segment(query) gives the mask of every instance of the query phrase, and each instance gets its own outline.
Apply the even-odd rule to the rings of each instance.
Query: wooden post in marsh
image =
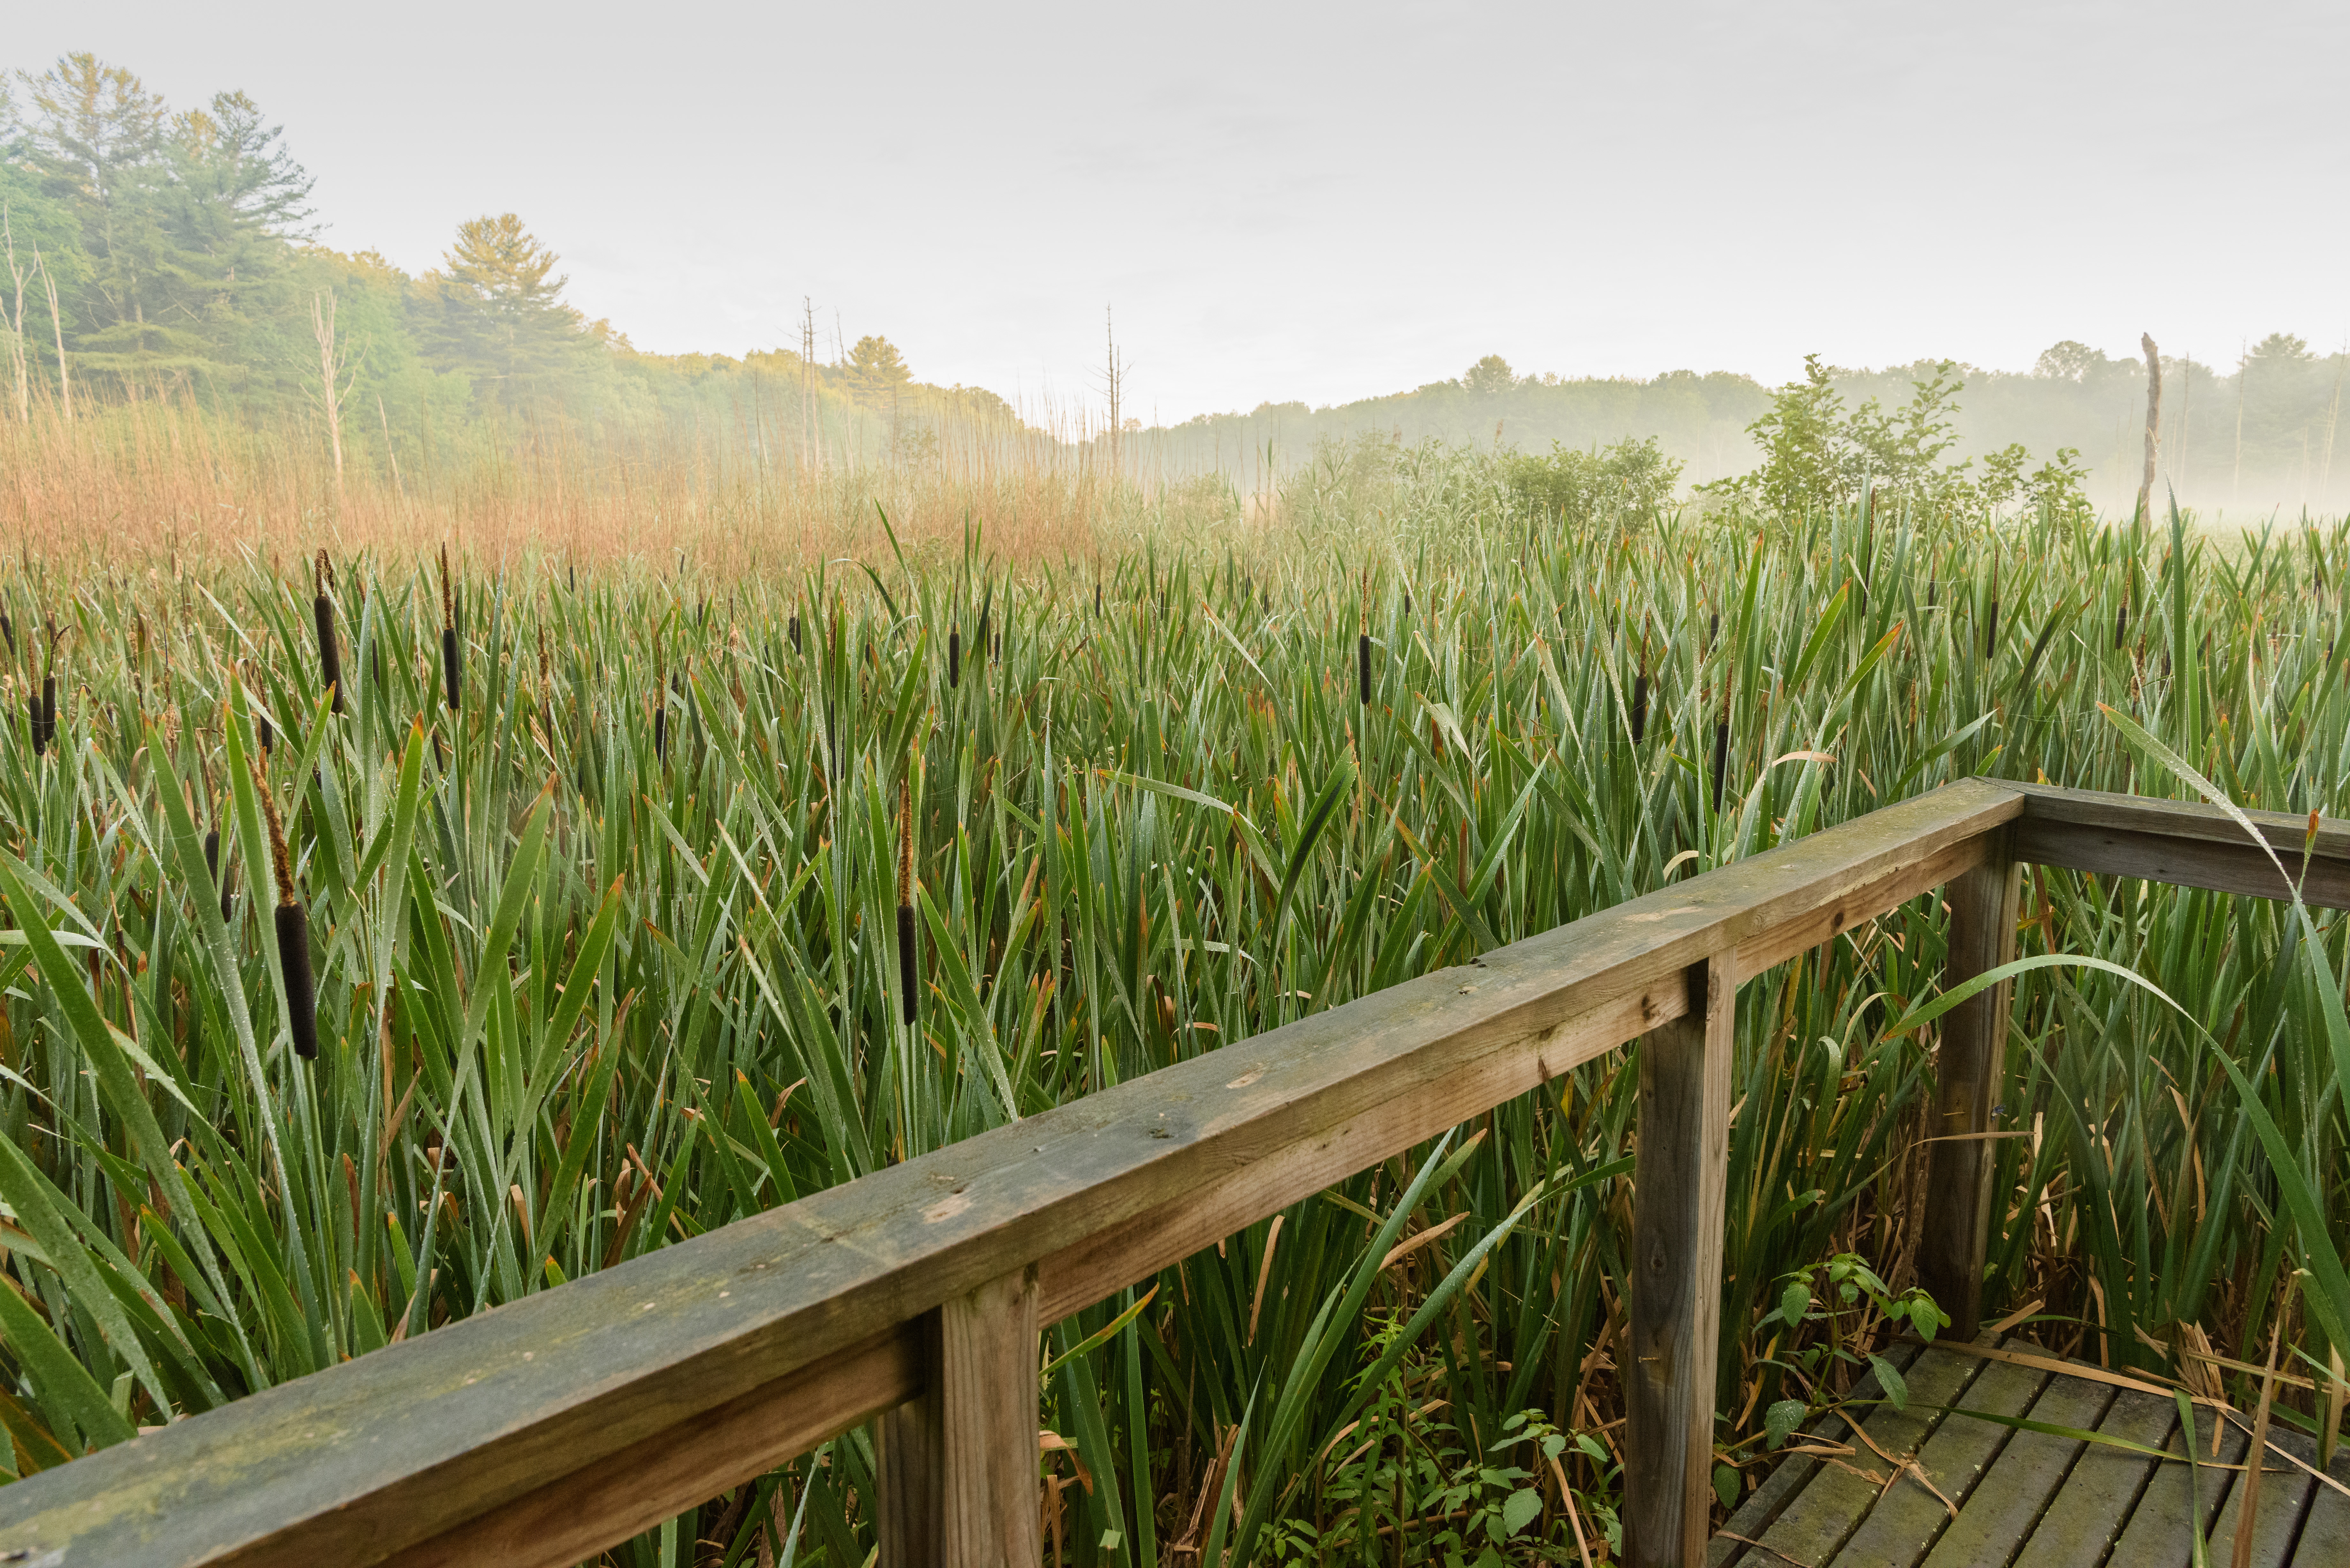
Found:
[[[1952,1319],[1948,1333],[1958,1341],[1972,1340],[1980,1327],[1981,1283],[1997,1151],[1991,1116],[2001,1093],[2012,984],[2004,981],[1956,1005],[1943,1018],[1935,1111],[1929,1129],[1929,1180],[1918,1255],[1919,1282]],[[1949,883],[1950,932],[1941,987],[1947,990],[2013,959],[2022,863],[2014,857],[2012,830],[2005,826],[1991,833],[1984,859]]]
[[[942,1482],[941,1312],[934,1309],[918,1321],[921,1389],[917,1397],[877,1417],[873,1425],[877,1497],[877,1568],[939,1568],[940,1506]]]
[[[2156,480],[2160,433],[2161,371],[2158,348],[2150,334],[2142,334],[2141,341],[2148,375],[2143,472],[2137,503],[2137,515],[2142,524],[2152,521],[2149,510],[2152,487]]]
[[[1033,1266],[950,1299],[929,1316],[926,1392],[879,1420],[878,1542],[879,1568],[1033,1568],[1041,1559],[1037,1452],[1039,1371],[1036,1275]]]
[[[1687,970],[1688,1014],[1644,1036],[1640,1047],[1628,1365],[1622,1378],[1627,1401],[1624,1560],[1628,1568],[1697,1568],[1706,1555],[1710,1510],[1731,1076],[1737,973],[1735,950],[1724,950]]]

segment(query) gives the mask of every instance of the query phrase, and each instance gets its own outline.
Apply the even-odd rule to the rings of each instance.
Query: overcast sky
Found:
[[[101,6],[13,6],[5,60],[37,71],[66,49],[92,49],[185,107],[227,87],[251,92],[313,174],[324,242],[429,268],[462,219],[512,209],[564,257],[573,303],[651,349],[726,351],[796,345],[802,296],[815,300],[827,357],[835,335],[886,334],[923,379],[987,386],[1034,408],[1097,401],[1104,307],[1115,306],[1134,411],[1171,419],[1275,400],[1339,401],[1451,377],[1485,352],[1565,376],[1730,369],[1784,380],[1808,350],[1852,366],[1939,355],[2016,369],[2063,337],[2134,353],[2138,332],[2224,367],[2244,337],[2293,329],[2330,348],[2350,329],[2340,71],[2350,49],[2345,5],[1444,5],[1087,6],[411,4],[376,7],[110,0]]]

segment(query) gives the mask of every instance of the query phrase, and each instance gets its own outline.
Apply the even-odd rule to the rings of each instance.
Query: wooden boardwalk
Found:
[[[2132,1443],[2183,1453],[2174,1399],[1940,1346],[1904,1350],[1908,1411],[1878,1406],[1863,1419],[1864,1441],[1832,1416],[1812,1429],[1814,1439],[1855,1449],[1848,1459],[1793,1457],[1748,1499],[1710,1544],[1708,1568],[2183,1568],[2191,1562],[2190,1517],[2199,1517],[2212,1568],[2230,1565],[2244,1500],[2243,1471],[2144,1459],[2123,1450],[1966,1417],[1972,1410],[2109,1435]],[[2259,1489],[2251,1563],[2261,1568],[2343,1568],[2350,1563],[2350,1499],[2272,1453]],[[2241,1465],[2249,1440],[2241,1427],[2223,1426],[2217,1458],[2221,1464]],[[2271,1441],[2314,1465],[2314,1444],[2274,1423]],[[1957,1512],[1907,1472],[1886,1482],[1896,1462],[1914,1460]],[[2199,1457],[2212,1458],[2212,1410],[2198,1407]],[[2350,1449],[2336,1453],[2330,1474],[2350,1486]],[[2002,1347],[2038,1356],[2038,1347],[2011,1339]]]

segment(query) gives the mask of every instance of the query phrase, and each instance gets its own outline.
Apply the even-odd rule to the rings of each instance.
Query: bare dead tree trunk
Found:
[[[20,422],[30,423],[30,407],[28,355],[24,331],[25,286],[29,275],[16,259],[7,208],[0,203],[0,242],[5,242],[5,259],[13,288],[13,307],[8,317],[9,346]]]
[[[2147,368],[2148,379],[2143,472],[2137,503],[2137,516],[2141,524],[2150,521],[2149,504],[2157,472],[2160,430],[2161,373],[2158,349],[2149,334],[2142,334],[2141,342]]]
[[[314,293],[312,306],[314,331],[321,357],[321,383],[317,397],[325,416],[334,467],[338,500],[342,499],[344,466],[339,428],[340,406],[355,385],[358,370],[341,354],[347,345],[338,342],[336,326],[336,300],[333,292]]]
[[[44,283],[51,313],[58,363],[59,386],[63,415],[69,421],[72,418],[72,404],[58,299],[53,277],[47,271],[37,249],[35,253],[35,265]]]
[[[380,422],[382,427],[388,457],[395,478],[396,492],[404,505],[405,501],[404,483],[398,462],[396,449],[389,428],[388,416],[380,393],[377,397],[379,407]]]
[[[2249,378],[2250,357],[2248,350],[2240,351],[2239,385],[2239,405],[2235,431],[2230,496],[2231,504],[2240,495],[2242,439],[2246,392]]]
[[[1120,475],[1120,447],[1123,432],[1123,386],[1126,368],[1116,347],[1113,317],[1106,306],[1107,376],[1108,409],[1108,463],[1111,484],[1115,488]]]

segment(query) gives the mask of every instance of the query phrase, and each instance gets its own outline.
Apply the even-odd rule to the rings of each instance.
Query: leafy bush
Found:
[[[2089,510],[2077,449],[2064,448],[2027,475],[2032,453],[2019,442],[1985,455],[1979,473],[1973,459],[1945,460],[1959,441],[1952,421],[1964,383],[1953,378],[1953,362],[1942,361],[1928,379],[1915,381],[1909,402],[1887,411],[1874,396],[1848,413],[1817,355],[1809,355],[1804,379],[1777,389],[1768,410],[1747,429],[1764,456],[1762,465],[1749,473],[1697,487],[1705,493],[1787,517],[1856,503],[1865,493],[1914,512],[1949,518],[2022,510],[2085,515]]]
[[[1666,456],[1654,437],[1624,440],[1602,451],[1569,449],[1554,441],[1549,455],[1518,454],[1504,461],[1505,478],[1513,498],[1538,515],[1577,524],[1606,517],[1654,513],[1671,504],[1682,463]]]

